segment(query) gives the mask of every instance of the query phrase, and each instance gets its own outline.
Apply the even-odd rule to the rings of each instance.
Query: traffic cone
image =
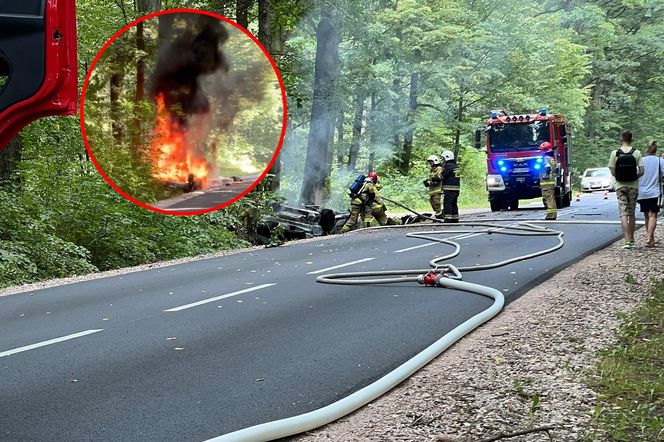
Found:
[[[580,194],[581,193],[577,192],[575,201],[579,202],[580,200]]]
[[[607,200],[608,198],[608,191],[604,191],[604,199]]]

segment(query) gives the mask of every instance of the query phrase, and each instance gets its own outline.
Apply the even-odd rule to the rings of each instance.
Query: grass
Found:
[[[588,382],[599,395],[594,411],[594,430],[587,436],[587,440],[597,440],[601,435],[601,440],[620,441],[664,441],[664,280],[656,282],[646,301],[634,311],[622,316],[618,334],[620,342],[617,346],[603,351],[599,355],[599,361]]]

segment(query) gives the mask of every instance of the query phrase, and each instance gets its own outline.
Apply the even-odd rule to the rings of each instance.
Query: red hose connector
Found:
[[[417,279],[418,283],[423,284],[426,286],[435,286],[439,277],[443,276],[433,271],[431,272],[426,273],[428,274],[420,275]]]

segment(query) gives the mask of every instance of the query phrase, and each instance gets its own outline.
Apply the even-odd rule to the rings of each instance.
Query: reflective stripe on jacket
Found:
[[[455,160],[445,161],[445,165],[442,174],[442,190],[455,191],[460,191],[460,185],[461,171],[458,165]]]

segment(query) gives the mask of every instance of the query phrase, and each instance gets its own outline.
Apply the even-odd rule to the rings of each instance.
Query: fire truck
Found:
[[[549,114],[545,108],[536,113],[511,115],[504,111],[492,111],[484,127],[477,130],[475,136],[475,148],[481,149],[483,138],[485,142],[487,159],[486,190],[492,211],[509,210],[517,210],[520,199],[529,199],[541,197],[541,191],[539,183],[539,175],[546,162],[539,146],[544,142],[550,142],[553,146],[555,159],[559,166],[556,187],[556,200],[558,208],[570,206],[572,197],[571,140],[572,128],[562,115]]]

